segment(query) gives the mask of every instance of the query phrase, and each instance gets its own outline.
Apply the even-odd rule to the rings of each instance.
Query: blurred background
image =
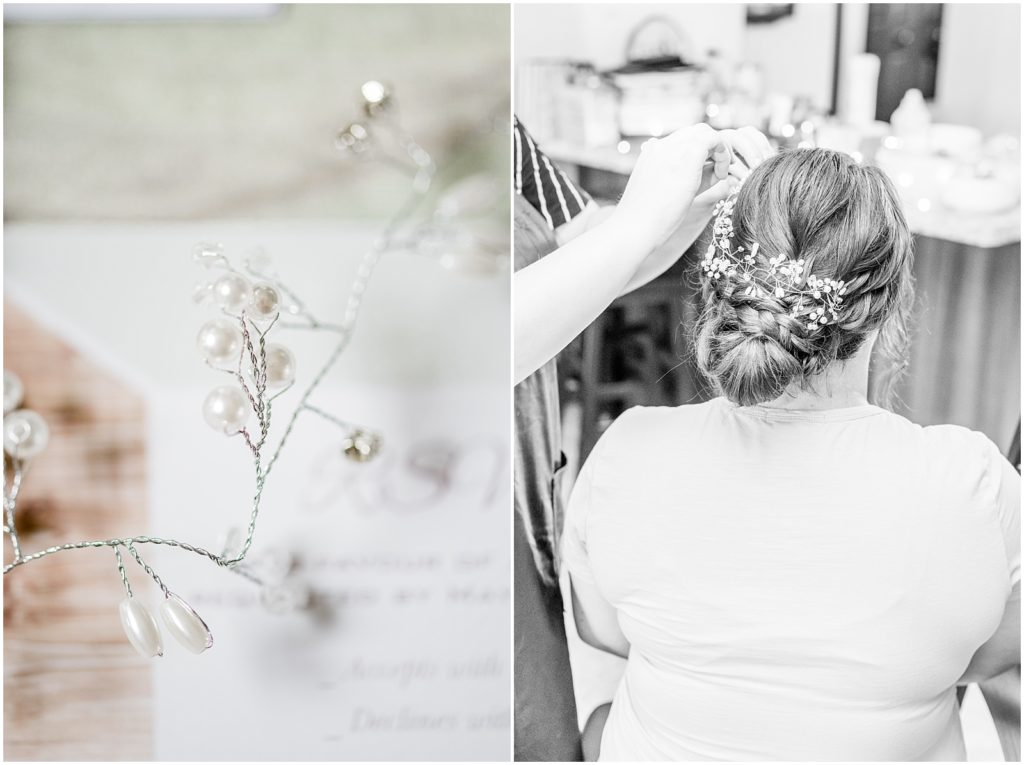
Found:
[[[358,13],[343,5],[199,4],[95,5],[5,4],[4,55],[4,220],[178,220],[379,217],[388,212],[404,179],[343,161],[332,139],[345,122],[363,81],[385,78],[397,94],[403,125],[445,163],[450,177],[483,167],[499,172],[501,135],[482,142],[478,128],[489,118],[507,112],[507,43],[498,44],[508,25],[508,12],[470,4],[457,13],[423,5],[360,6]]]
[[[1019,464],[1020,373],[1020,6],[1015,4],[846,3],[748,4],[521,5],[515,14],[516,113],[541,147],[599,201],[617,201],[644,139],[703,121],[717,128],[756,126],[778,147],[829,147],[882,167],[896,182],[916,241],[917,306],[909,372],[898,390],[900,413],[921,424],[954,423],[984,432]],[[692,270],[699,259],[700,242],[671,271],[643,288],[618,300],[559,358],[565,448],[571,472],[577,470],[604,429],[628,406],[697,403],[713,395],[693,363],[689,335],[698,310]],[[582,724],[597,703],[609,699],[620,669],[580,644],[573,652]],[[982,706],[974,727],[972,758],[1002,757]],[[588,663],[606,661],[604,672]]]
[[[509,557],[508,504],[510,8],[501,5],[7,4],[4,9],[4,363],[25,385],[25,402],[50,424],[50,445],[33,463],[17,508],[24,552],[70,541],[142,534],[179,538],[219,552],[229,529],[247,522],[253,485],[251,453],[203,424],[202,399],[221,380],[196,353],[196,330],[216,309],[190,299],[210,275],[191,259],[197,242],[219,242],[235,267],[258,252],[322,321],[339,322],[361,257],[408,194],[413,178],[366,112],[362,84],[379,80],[392,96],[388,112],[438,163],[435,184],[373,276],[352,343],[316,394],[322,408],[384,432],[381,456],[363,466],[345,458],[336,428],[302,417],[268,486],[253,554],[291,562],[291,574],[309,582],[317,608],[282,616],[265,611],[252,585],[182,551],[149,550],[154,567],[209,623],[218,643],[201,657],[188,656],[165,635],[166,656],[143,661],[126,642],[116,612],[123,593],[110,551],[61,552],[4,577],[4,756],[14,760],[288,759],[507,759],[509,751]],[[288,416],[330,348],[321,335],[277,329],[297,359],[297,385],[273,405],[277,418]],[[152,585],[129,560],[129,577],[151,604]],[[370,139],[351,143],[355,123],[369,129]]]

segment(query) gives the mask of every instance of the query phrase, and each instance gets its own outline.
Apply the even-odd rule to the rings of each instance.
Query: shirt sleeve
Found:
[[[1019,582],[1021,577],[1021,544],[1020,499],[1021,478],[1014,467],[991,440],[981,434],[976,434],[981,443],[984,472],[982,483],[983,500],[994,512],[1001,528],[1011,587]]]
[[[591,198],[587,192],[576,186],[568,177],[538,146],[518,118],[514,118],[513,132],[514,136],[513,159],[515,192],[521,195],[540,213],[551,230],[556,229],[578,215],[585,209]]]
[[[587,460],[579,474],[573,488],[567,508],[562,541],[562,562],[564,567],[570,574],[573,580],[577,582],[595,583],[587,547],[587,519],[590,512],[593,495],[592,475],[596,458],[596,448]]]
[[[603,487],[608,479],[608,449],[613,456],[620,447],[622,437],[627,439],[644,407],[632,407],[618,416],[600,437],[591,451],[576,480],[567,506],[561,541],[562,564],[572,575],[574,581],[597,584],[588,548],[588,522],[598,507]]]

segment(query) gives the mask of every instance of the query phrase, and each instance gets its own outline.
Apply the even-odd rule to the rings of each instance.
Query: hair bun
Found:
[[[746,406],[773,400],[790,390],[806,389],[832,365],[853,358],[873,331],[879,331],[879,351],[897,363],[905,359],[907,321],[913,299],[912,240],[892,181],[875,168],[862,166],[848,156],[825,149],[783,151],[755,167],[734,196],[716,206],[710,241],[700,266],[703,306],[696,325],[695,355],[700,369],[732,402]],[[892,364],[893,373],[886,373],[882,399],[886,401],[903,363]]]
[[[775,301],[734,293],[731,297],[715,302],[710,316],[707,311],[701,323],[696,345],[698,364],[702,372],[716,381],[724,394],[732,401],[744,406],[758,404],[778,398],[791,383],[802,377],[805,364],[799,356],[806,356],[806,341],[800,335],[799,321],[789,316],[784,306],[774,305]]]

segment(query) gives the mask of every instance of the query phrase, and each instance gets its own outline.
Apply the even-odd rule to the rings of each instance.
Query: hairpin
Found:
[[[139,551],[147,545],[165,545],[198,555],[260,586],[262,603],[276,613],[307,603],[309,593],[288,577],[291,559],[269,548],[251,556],[264,488],[301,414],[317,416],[339,427],[344,433],[338,448],[345,457],[362,464],[381,451],[382,437],[366,427],[353,425],[313,405],[312,396],[344,352],[353,333],[366,288],[381,255],[397,246],[399,232],[430,188],[436,167],[430,155],[397,126],[390,90],[374,80],[362,87],[365,122],[351,124],[338,139],[339,146],[354,155],[368,152],[375,123],[383,120],[404,155],[404,166],[411,171],[411,192],[361,260],[339,323],[322,322],[271,269],[269,257],[261,250],[249,254],[238,268],[218,244],[199,244],[192,257],[210,275],[194,289],[193,299],[217,311],[199,329],[196,345],[207,366],[229,378],[209,392],[200,406],[203,418],[216,432],[241,439],[253,456],[255,488],[245,531],[231,530],[219,554],[183,541],[142,535],[66,543],[25,554],[17,530],[17,499],[28,464],[45,450],[50,431],[40,414],[20,407],[24,388],[15,374],[4,371],[3,449],[7,456],[4,478],[4,530],[12,546],[13,560],[2,569],[4,575],[39,559],[72,549],[111,548],[126,597],[120,605],[120,618],[128,641],[144,657],[163,655],[163,640],[158,623],[131,585],[122,554],[127,553],[157,585],[164,596],[159,611],[163,628],[188,650],[199,654],[213,645],[212,632],[197,612],[179,596],[172,592]],[[279,331],[288,329],[332,332],[338,339],[276,434],[278,399],[295,385],[298,362],[290,349],[276,338]],[[271,435],[276,435],[276,447],[268,454]]]
[[[738,186],[728,197],[717,204],[714,210],[715,219],[712,230],[712,237],[701,265],[703,273],[712,280],[717,280],[724,276],[747,285],[743,290],[743,295],[768,296],[791,301],[790,315],[805,317],[807,330],[814,332],[827,324],[837,322],[847,288],[844,281],[810,275],[804,276],[804,259],[794,259],[785,254],[768,257],[766,266],[758,265],[759,243],[754,242],[748,252],[740,245],[733,251],[730,241],[734,235],[731,216],[739,190]]]

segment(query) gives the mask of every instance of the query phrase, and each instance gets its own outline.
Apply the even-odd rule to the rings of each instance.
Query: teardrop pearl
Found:
[[[237,362],[242,344],[241,332],[232,323],[225,319],[213,319],[202,326],[197,336],[197,346],[204,359],[214,364],[232,361]]]
[[[122,626],[129,641],[139,654],[145,658],[163,655],[162,639],[156,621],[145,606],[131,597],[127,597],[120,605],[119,609]]]
[[[19,409],[5,416],[3,420],[3,450],[12,457],[19,459],[30,459],[41,453],[47,447],[49,436],[49,429],[44,419],[37,412],[27,409]]]
[[[236,313],[246,306],[250,300],[252,289],[250,283],[243,277],[237,274],[230,273],[222,276],[213,283],[213,295],[217,304],[229,312]]]
[[[248,313],[254,318],[260,320],[270,320],[279,312],[281,300],[278,291],[271,285],[267,283],[258,283],[251,289],[251,297],[248,308]]]
[[[228,385],[216,388],[210,392],[204,401],[202,409],[203,416],[208,425],[218,432],[231,435],[240,431],[245,425],[248,420],[250,412],[250,402],[240,388]]]
[[[295,359],[289,350],[281,344],[269,344],[266,349],[266,365],[267,385],[272,388],[283,387],[292,383],[295,377]]]
[[[183,600],[171,592],[161,605],[161,616],[164,624],[168,631],[176,640],[193,653],[200,654],[213,645],[213,638],[208,627],[198,614]]]

